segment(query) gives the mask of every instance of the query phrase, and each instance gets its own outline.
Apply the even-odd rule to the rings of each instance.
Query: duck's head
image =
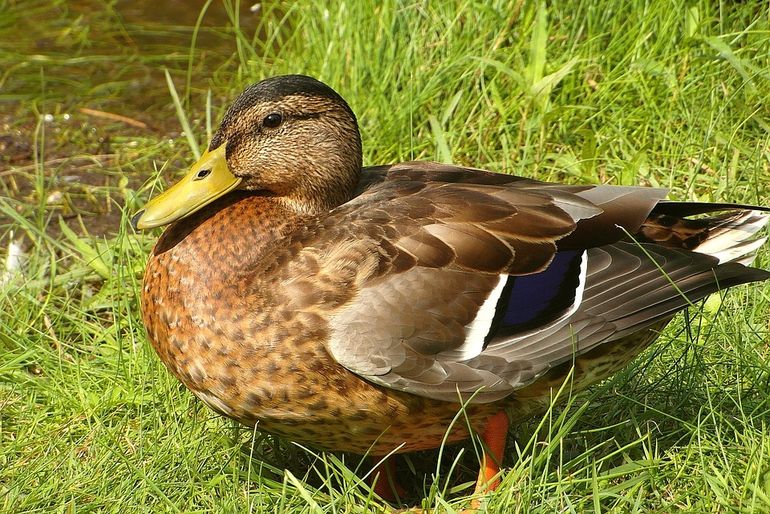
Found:
[[[362,162],[360,136],[355,115],[342,97],[331,88],[316,79],[300,75],[288,75],[267,79],[247,88],[229,109],[203,156],[193,165],[187,175],[163,193],[150,201],[131,221],[137,229],[143,229],[161,226],[183,218],[235,189],[257,191],[280,199],[290,209],[298,213],[314,213],[330,209],[350,199],[358,181]]]

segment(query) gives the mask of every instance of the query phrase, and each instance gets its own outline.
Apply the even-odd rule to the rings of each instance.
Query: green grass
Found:
[[[133,234],[127,218],[161,182],[167,182],[194,159],[163,77],[167,67],[199,146],[243,86],[267,76],[298,71],[319,77],[347,98],[360,120],[367,164],[429,158],[551,180],[666,186],[676,199],[770,204],[770,9],[762,2],[587,1],[578,3],[496,2],[414,3],[386,2],[287,2],[264,5],[258,18],[231,4],[212,3],[196,33],[197,12],[167,25],[126,19],[117,8],[78,2],[0,2],[0,124],[22,158],[0,157],[0,258],[11,240],[23,234],[27,255],[23,271],[0,285],[0,510],[7,512],[377,512],[385,507],[359,480],[371,465],[354,456],[311,452],[237,426],[209,412],[166,372],[149,346],[139,317],[137,296],[144,262],[156,234]],[[674,322],[655,345],[617,376],[513,431],[501,489],[488,499],[488,512],[769,512],[770,504],[770,284],[741,287]],[[424,497],[423,506],[444,513],[467,506],[476,464],[472,446],[444,451],[415,454],[401,468],[414,498]],[[145,130],[79,113],[81,106],[125,115],[151,125]],[[194,33],[215,43],[206,51],[190,47]],[[766,247],[756,264],[770,268]],[[206,28],[209,17],[218,16],[220,28]]]

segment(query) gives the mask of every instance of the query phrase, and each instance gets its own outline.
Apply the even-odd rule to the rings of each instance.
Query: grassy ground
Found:
[[[147,344],[136,300],[144,262],[156,234],[133,234],[127,215],[189,162],[230,100],[249,82],[288,71],[312,74],[334,86],[359,114],[368,164],[419,158],[448,161],[550,180],[662,185],[677,199],[770,203],[770,13],[766,3],[589,0],[571,3],[459,1],[448,3],[379,2],[288,2],[265,5],[257,16],[242,6],[212,4],[197,31],[198,11],[182,13],[185,3],[175,3],[170,15],[146,1],[147,17],[126,14],[133,3],[0,2],[0,256],[7,265],[17,239],[24,252],[20,271],[0,272],[0,510],[7,512],[378,512],[385,507],[358,479],[371,467],[356,456],[311,452],[237,426],[211,413],[170,377]],[[514,431],[502,486],[488,501],[488,512],[770,512],[770,285],[741,287],[674,322],[657,344],[616,377]],[[447,512],[467,506],[476,464],[472,447],[413,455],[400,469],[410,488],[410,504]],[[162,68],[168,67],[192,129],[183,135]],[[770,268],[769,252],[762,250],[757,265]]]

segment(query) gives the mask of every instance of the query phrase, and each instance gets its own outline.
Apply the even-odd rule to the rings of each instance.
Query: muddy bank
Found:
[[[201,112],[210,86],[228,81],[236,49],[235,24],[252,35],[259,22],[261,8],[245,1],[236,14],[221,2],[214,2],[202,13],[205,2],[121,0],[111,5],[94,1],[56,2],[23,2],[7,4],[2,15],[8,22],[0,26],[0,37],[7,53],[0,57],[0,67],[6,70],[0,78],[0,217],[0,240],[19,230],[9,209],[28,219],[41,219],[49,233],[57,237],[59,215],[75,230],[98,236],[116,233],[125,200],[170,158],[169,168],[186,167],[188,154],[163,71],[168,68],[188,112]],[[200,119],[190,121],[205,140],[205,123]]]

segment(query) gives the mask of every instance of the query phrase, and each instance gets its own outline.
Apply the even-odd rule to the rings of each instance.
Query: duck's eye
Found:
[[[278,113],[270,113],[264,118],[263,122],[263,126],[269,128],[276,128],[281,124],[282,120],[282,116]]]
[[[206,177],[211,173],[211,169],[201,169],[195,176],[194,180],[200,180]]]

